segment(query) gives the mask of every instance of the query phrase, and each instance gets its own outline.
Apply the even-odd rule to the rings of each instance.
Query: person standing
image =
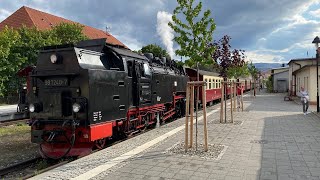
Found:
[[[309,97],[308,92],[303,88],[305,87],[301,87],[300,91],[298,95],[299,96],[301,97],[301,101],[303,106],[303,111],[304,115],[306,115],[308,110],[309,104]]]
[[[242,90],[243,90],[241,86],[242,85],[237,84],[237,110],[239,113],[240,109],[241,100]]]

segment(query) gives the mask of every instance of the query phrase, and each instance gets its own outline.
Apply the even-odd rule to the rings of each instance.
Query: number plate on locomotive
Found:
[[[67,78],[61,78],[57,79],[46,79],[44,82],[46,87],[47,86],[68,86],[68,82]]]

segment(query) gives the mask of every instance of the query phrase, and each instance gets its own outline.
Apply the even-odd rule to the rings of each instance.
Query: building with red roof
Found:
[[[61,22],[68,23],[78,23],[73,21],[44,12],[34,9],[29,7],[23,6],[0,23],[0,30],[4,28],[6,26],[15,28],[19,28],[23,26],[24,25],[27,27],[35,27],[39,30],[47,30],[58,24],[63,23]],[[107,43],[115,45],[124,46],[126,46],[125,45],[109,33],[92,27],[81,24],[81,25],[85,26],[83,28],[83,32],[88,38],[93,39],[105,38],[107,39]]]

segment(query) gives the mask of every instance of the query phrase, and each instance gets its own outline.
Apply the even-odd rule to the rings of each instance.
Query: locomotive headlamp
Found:
[[[81,105],[77,103],[74,103],[72,106],[73,112],[75,112],[76,113],[80,111],[81,107]]]
[[[52,54],[50,57],[50,59],[53,64],[57,63],[58,59],[58,58],[56,54]]]
[[[35,108],[34,104],[30,104],[29,107],[29,111],[33,113],[34,111],[35,113]]]
[[[29,110],[31,113],[35,112],[39,113],[38,112],[42,111],[42,105],[38,103],[33,103],[35,104],[30,103],[32,104],[29,104]]]

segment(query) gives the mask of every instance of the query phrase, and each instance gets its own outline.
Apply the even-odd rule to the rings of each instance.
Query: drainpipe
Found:
[[[294,75],[295,79],[294,77],[294,82],[295,88],[293,92],[293,95],[296,96],[296,87],[297,89],[296,84],[297,86],[296,79],[296,75]],[[302,65],[293,61],[292,63],[293,63],[299,66],[299,68],[300,70]],[[293,71],[293,65],[292,67],[292,73]]]

